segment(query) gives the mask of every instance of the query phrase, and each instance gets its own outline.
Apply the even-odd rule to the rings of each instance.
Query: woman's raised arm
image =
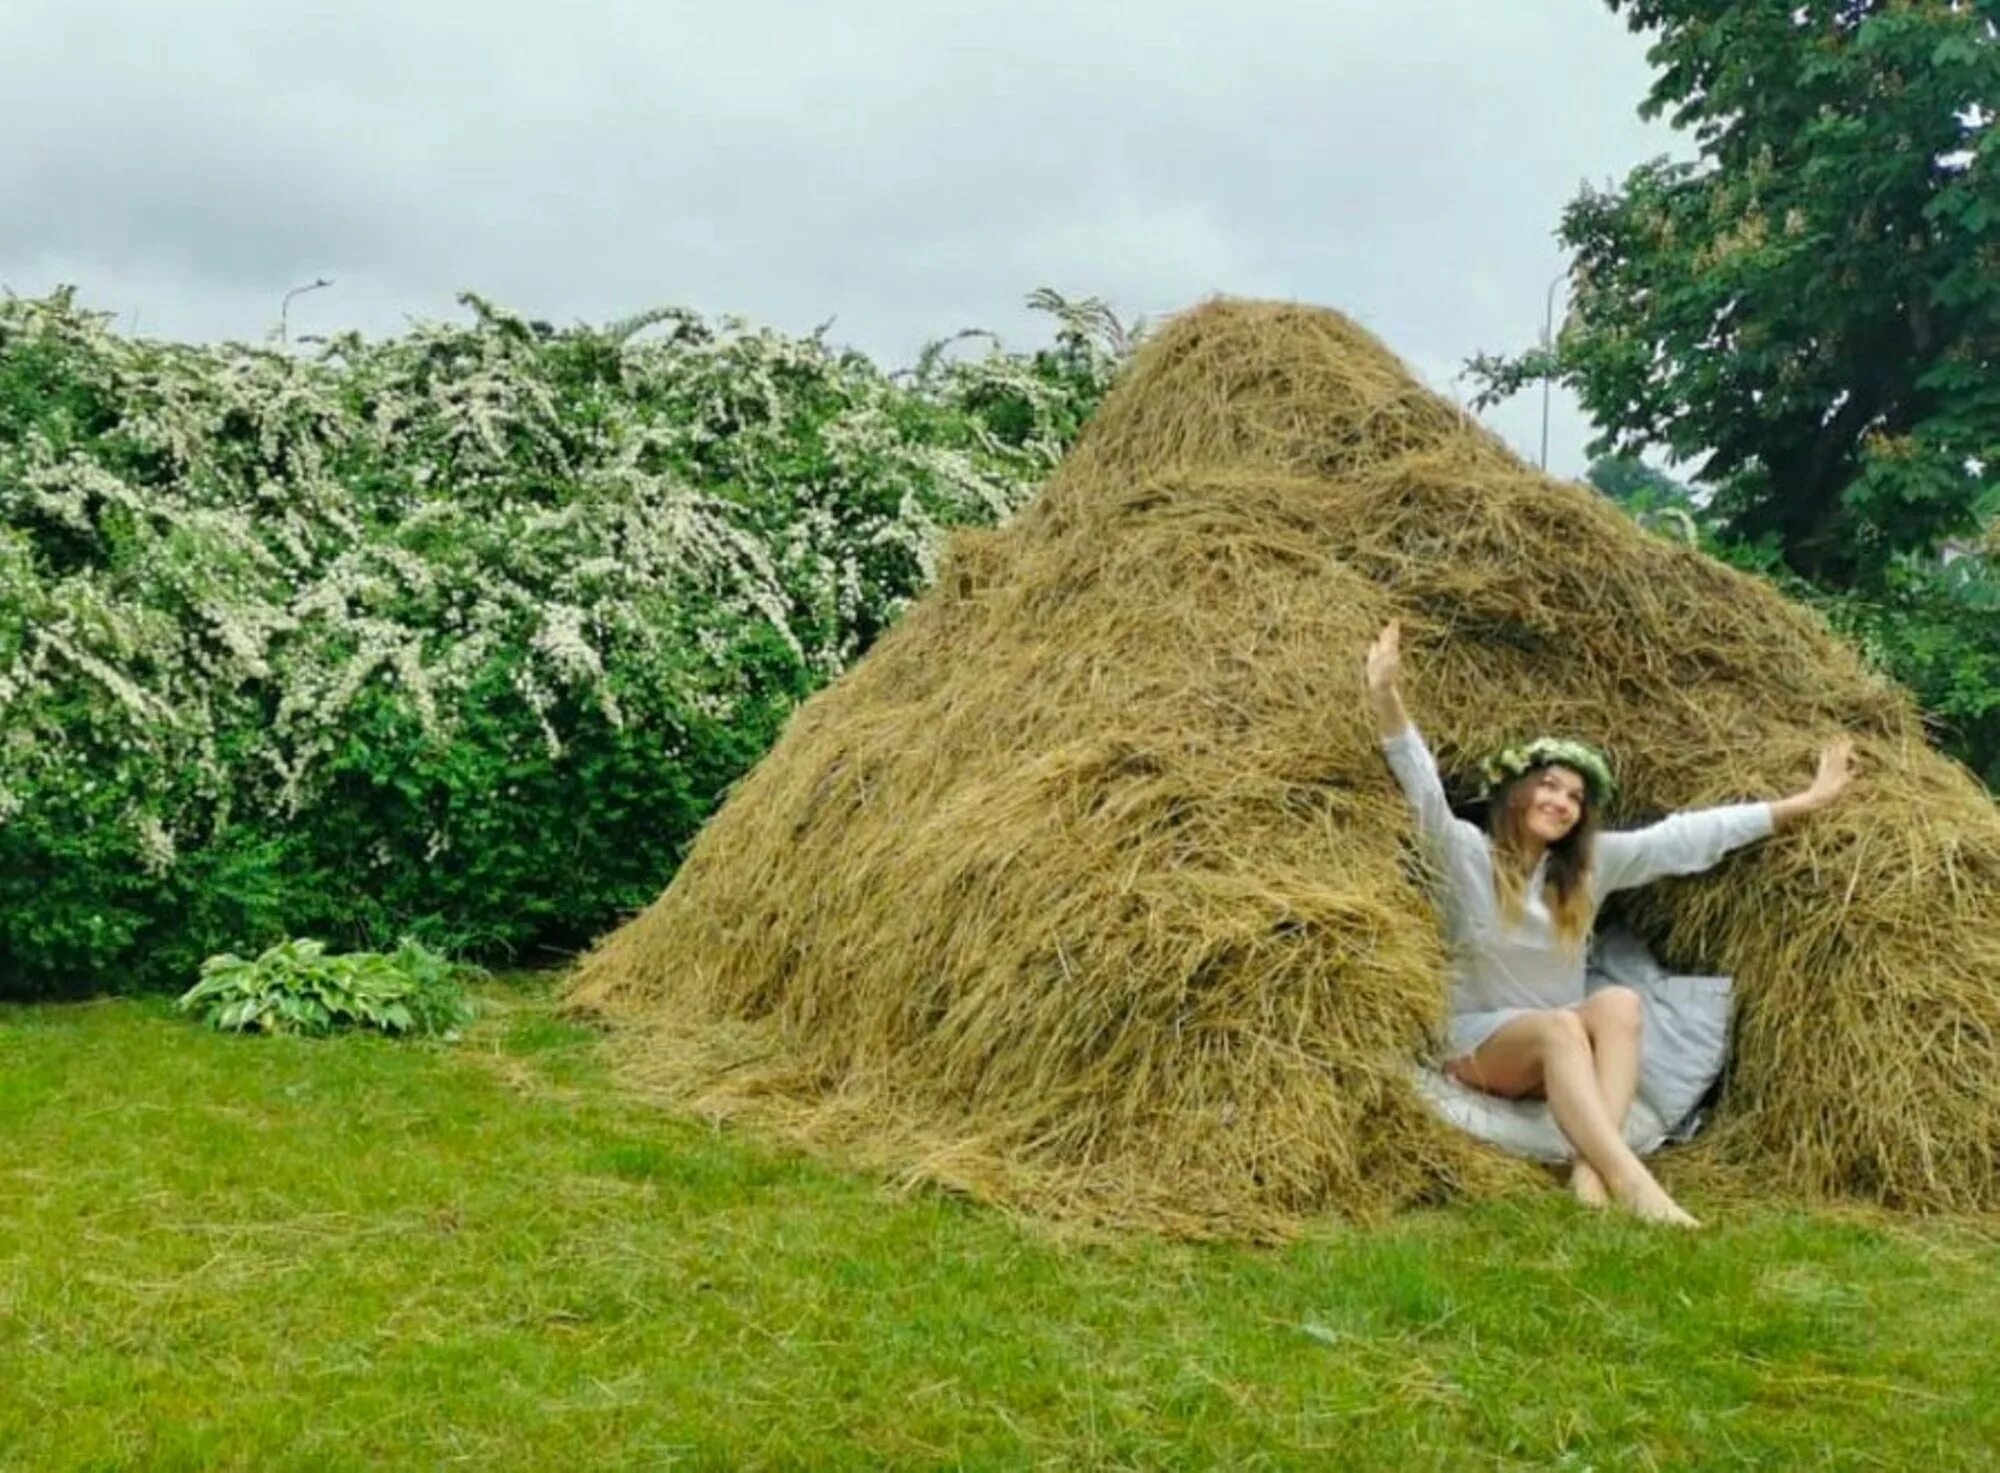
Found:
[[[1729,853],[1830,804],[1844,792],[1851,780],[1852,742],[1843,736],[1823,749],[1814,782],[1794,795],[1764,803],[1748,803],[1679,813],[1641,830],[1603,833],[1596,842],[1595,877],[1600,895],[1631,888],[1665,876],[1698,874],[1712,866]]]
[[[1384,754],[1414,813],[1417,833],[1435,859],[1462,852],[1475,856],[1483,852],[1483,842],[1476,828],[1453,814],[1433,757],[1410,719],[1400,693],[1400,626],[1393,620],[1382,631],[1368,649],[1365,666],[1368,695]]]
[[[1400,651],[1400,622],[1392,619],[1381,631],[1368,649],[1365,664],[1367,689],[1379,736],[1385,741],[1399,735],[1410,726],[1409,718],[1400,691],[1401,656]]]

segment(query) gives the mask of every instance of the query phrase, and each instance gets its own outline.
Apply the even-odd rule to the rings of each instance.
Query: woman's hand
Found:
[[[1771,804],[1774,826],[1783,826],[1830,805],[1845,793],[1852,781],[1853,741],[1843,735],[1827,745],[1821,752],[1815,776],[1811,784],[1799,793]]]
[[[1381,631],[1368,649],[1365,662],[1366,685],[1379,736],[1386,740],[1399,735],[1410,725],[1399,689],[1401,669],[1400,642],[1400,622],[1392,619]]]
[[[1396,689],[1400,678],[1400,621],[1391,620],[1381,631],[1369,647],[1366,657],[1366,679],[1370,693],[1375,694]]]
[[[1853,742],[1850,737],[1843,736],[1825,746],[1820,756],[1815,777],[1807,792],[1817,800],[1817,806],[1824,807],[1837,799],[1848,787],[1852,779]]]

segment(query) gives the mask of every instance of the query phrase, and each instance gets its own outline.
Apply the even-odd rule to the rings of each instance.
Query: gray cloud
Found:
[[[607,318],[663,302],[738,313],[798,331],[834,316],[836,336],[898,361],[926,339],[973,323],[1031,337],[1021,297],[1037,284],[1104,296],[1126,313],[1160,313],[1219,290],[1319,300],[1354,313],[1445,390],[1466,354],[1530,341],[1559,258],[1550,232],[1579,179],[1612,177],[1673,141],[1633,115],[1648,80],[1641,42],[1593,0],[1502,6],[1487,0],[1243,0],[1225,8],[1192,0],[783,3],[463,3],[14,0],[0,20],[0,247],[0,282],[29,293],[68,279],[151,334],[261,337],[286,287],[326,274],[338,285],[294,305],[294,328],[393,330],[409,317],[447,314],[462,287],[555,321]],[[1557,416],[1552,469],[1579,470],[1585,426],[1566,402]],[[1522,402],[1490,420],[1532,454],[1537,408]]]

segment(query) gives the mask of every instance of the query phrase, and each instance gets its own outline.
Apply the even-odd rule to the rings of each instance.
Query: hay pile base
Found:
[[[1184,315],[1147,346],[1034,507],[1004,529],[957,537],[940,582],[847,677],[809,702],[711,823],[663,897],[584,960],[571,997],[617,1024],[631,1077],[717,1109],[750,1105],[802,1136],[1031,1212],[1192,1234],[1279,1236],[1313,1213],[1365,1215],[1520,1182],[1526,1173],[1436,1121],[1407,1080],[1443,1010],[1444,962],[1435,918],[1408,864],[1406,812],[1373,742],[1358,674],[1364,645],[1386,617],[1404,619],[1413,710],[1450,774],[1502,740],[1551,729],[1603,744],[1621,767],[1623,824],[1671,809],[1795,789],[1828,735],[1854,732],[1865,764],[1851,802],[1697,880],[1655,887],[1634,919],[1672,962],[1738,977],[1738,1054],[1706,1153],[1800,1194],[1852,1194],[1922,1209],[1992,1207],[2000,1123],[2000,811],[1964,771],[1927,749],[1911,707],[1809,616],[1755,581],[1639,529],[1595,493],[1533,473],[1339,314],[1289,305],[1218,301]]]

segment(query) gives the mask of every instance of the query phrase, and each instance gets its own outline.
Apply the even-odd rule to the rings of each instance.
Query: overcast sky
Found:
[[[1125,316],[1171,311],[1216,291],[1306,299],[1355,314],[1444,392],[1471,352],[1525,346],[1539,333],[1546,287],[1564,264],[1552,231],[1580,181],[1605,182],[1679,141],[1635,114],[1649,81],[1643,43],[1597,0],[981,0],[563,0],[0,0],[0,285],[30,295],[66,281],[146,335],[263,338],[287,288],[323,275],[336,284],[292,303],[293,334],[349,327],[391,333],[411,318],[451,315],[464,288],[553,321],[602,320],[669,303],[804,331],[832,317],[832,336],[899,365],[924,341],[965,326],[994,327],[1023,347],[1046,335],[1020,303],[1034,286],[1103,297]],[[1550,469],[1578,474],[1588,425],[1558,394]],[[1540,409],[1531,396],[1488,417],[1525,455],[1535,455]]]

